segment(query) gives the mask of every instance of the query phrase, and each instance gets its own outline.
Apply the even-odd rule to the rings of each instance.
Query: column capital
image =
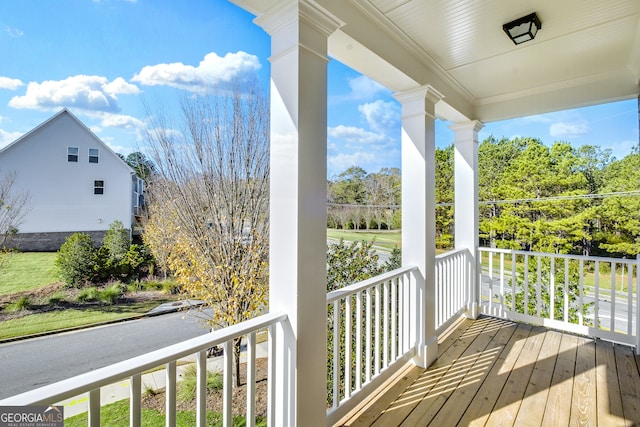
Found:
[[[431,85],[428,84],[414,88],[404,91],[395,93],[393,96],[402,104],[408,103],[421,100],[427,100],[434,104],[440,100],[444,98],[444,95],[438,91]]]
[[[271,35],[294,22],[301,21],[314,28],[323,34],[327,37],[345,24],[345,23],[333,15],[314,1],[312,0],[283,0],[275,3],[267,12],[257,18],[253,21]]]
[[[451,124],[449,127],[454,133],[465,132],[471,131],[472,132],[477,133],[484,127],[484,123],[480,121],[476,120],[472,120],[467,122],[460,122]]]

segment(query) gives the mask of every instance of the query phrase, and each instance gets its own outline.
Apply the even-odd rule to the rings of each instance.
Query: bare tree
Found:
[[[19,230],[18,228],[29,209],[29,205],[30,197],[28,192],[18,192],[14,187],[16,176],[16,172],[9,172],[4,174],[0,174],[0,267],[4,263],[7,252],[11,247],[13,239]]]
[[[252,318],[266,306],[268,279],[269,137],[268,108],[265,98],[255,85],[236,82],[230,90],[219,87],[209,93],[185,96],[181,98],[182,125],[177,132],[170,127],[162,115],[154,121],[155,128],[149,135],[149,155],[157,168],[148,187],[149,221],[145,228],[145,240],[171,271],[185,293],[213,308],[212,327],[223,327]],[[236,360],[236,378],[238,382],[240,342],[235,344]]]

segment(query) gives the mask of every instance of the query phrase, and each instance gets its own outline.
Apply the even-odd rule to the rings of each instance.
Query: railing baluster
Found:
[[[268,327],[269,354],[267,370],[268,368],[268,383],[267,398],[268,402],[267,409],[267,423],[268,427],[276,427],[276,406],[275,402],[276,390],[276,363],[277,347],[278,343],[277,338],[277,325],[273,324]]]
[[[375,286],[375,335],[374,340],[375,344],[374,357],[375,364],[374,371],[374,375],[379,374],[380,370],[380,364],[381,342],[380,338],[381,330],[380,331],[381,323],[381,303],[380,286],[379,284]]]
[[[207,390],[207,357],[206,350],[196,353],[196,374],[197,378],[196,391],[196,425],[199,427],[204,427],[206,424],[206,412]]]
[[[512,297],[511,306],[512,304],[511,310],[515,312],[516,310],[516,267],[517,255],[514,253],[512,253],[511,261],[512,265],[511,272],[511,293]]]
[[[372,350],[371,339],[371,332],[372,328],[371,321],[371,288],[368,288],[365,293],[366,297],[365,304],[366,304],[365,325],[365,352],[366,350],[365,359],[365,381],[368,382],[371,380],[371,354]]]
[[[339,404],[340,400],[339,390],[340,376],[340,312],[339,314],[340,306],[340,300],[336,300],[333,304],[333,407],[337,408]]]
[[[599,285],[600,271],[600,262],[596,259],[594,270],[594,321],[595,323],[593,327],[600,328],[601,324],[599,317],[599,299],[600,289]]]
[[[584,308],[584,260],[580,258],[579,267],[580,276],[579,281],[579,285],[578,308],[578,312],[579,326],[584,324],[583,314]]]
[[[395,361],[398,356],[397,351],[398,336],[397,323],[397,294],[398,278],[392,280],[391,285],[391,331],[392,335],[391,340],[391,350],[392,360]]]
[[[130,379],[130,427],[141,427],[141,385],[142,383],[141,378],[141,374],[134,374]]]
[[[500,308],[501,316],[505,316],[506,312],[504,302],[504,293],[505,295],[504,288],[504,254],[502,251],[500,254],[500,262],[499,266],[500,276]]]
[[[382,349],[384,353],[383,354],[383,365],[385,369],[388,365],[389,361],[389,281],[385,281],[383,284],[383,303],[384,301],[383,310],[383,345]]]
[[[542,286],[542,280],[541,275],[542,277],[541,257],[537,255],[537,276],[536,295],[537,299],[536,300],[536,313],[537,317],[542,317],[541,300],[542,302],[542,294],[541,290]]]
[[[361,388],[362,384],[362,316],[362,292],[358,291],[356,295],[356,357],[355,364],[356,362],[355,383],[355,389],[358,390]]]
[[[627,284],[628,288],[627,295],[627,316],[628,314],[627,323],[628,327],[627,330],[627,334],[632,337],[633,325],[633,267],[632,269],[633,264],[628,263],[628,273]]]
[[[555,292],[556,288],[555,281],[555,258],[551,255],[550,268],[550,285],[549,283],[550,291],[550,309],[549,318],[554,321],[555,317]]]
[[[176,427],[176,360],[167,363],[166,366],[166,410],[165,415],[167,427]]]
[[[529,259],[529,255],[525,254],[524,257],[524,270],[523,275],[524,309],[524,314],[529,316]]]
[[[246,367],[247,370],[246,375],[246,400],[247,404],[246,413],[246,427],[255,427],[255,411],[256,383],[256,332],[254,331],[247,334]]]
[[[100,427],[101,422],[100,417],[101,399],[100,392],[100,388],[97,388],[89,391],[88,420],[88,427]]]
[[[494,316],[493,301],[494,296],[493,285],[493,256],[495,255],[491,251],[488,255],[488,262],[489,284],[489,313]]]
[[[610,286],[610,299],[611,303],[610,324],[610,330],[615,333],[615,316],[616,294],[616,275],[617,265],[614,261],[611,265]]]
[[[345,349],[344,378],[344,394],[345,398],[349,398],[351,394],[352,362],[351,364],[352,354],[352,296],[350,295],[345,298],[345,330],[344,345]]]
[[[569,322],[569,259],[565,257],[564,285],[563,306],[564,318],[564,322]]]
[[[231,427],[233,423],[232,408],[232,389],[233,367],[233,340],[224,341],[223,348],[223,363],[224,367],[223,380],[223,427]]]

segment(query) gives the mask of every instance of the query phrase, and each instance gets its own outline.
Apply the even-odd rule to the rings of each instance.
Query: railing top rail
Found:
[[[52,384],[1,400],[0,406],[44,405],[54,403],[115,382],[131,376],[209,348],[277,323],[287,321],[288,315],[281,313],[268,313],[249,320],[148,353]]]
[[[589,256],[570,254],[563,254],[527,251],[496,248],[479,247],[478,250],[482,252],[488,252],[509,254],[524,255],[532,257],[540,256],[543,257],[550,257],[564,259],[572,259],[588,261],[594,261],[629,264],[634,264],[638,262],[638,257],[626,258],[600,257],[598,256]]]
[[[417,270],[417,266],[406,266],[382,274],[371,278],[345,287],[331,292],[327,293],[327,304],[329,304],[353,294],[386,281],[410,272]]]
[[[436,261],[445,259],[465,252],[470,253],[469,249],[465,248],[462,248],[458,249],[454,249],[438,255],[436,255]]]

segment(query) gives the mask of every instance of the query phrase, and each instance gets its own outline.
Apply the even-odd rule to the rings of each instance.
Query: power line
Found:
[[[511,199],[503,200],[495,200],[479,201],[479,205],[517,204],[522,203],[529,203],[548,202],[570,200],[593,199],[602,199],[612,197],[636,197],[640,196],[640,190],[632,190],[628,191],[603,193],[575,195],[555,196],[532,198]],[[328,206],[333,207],[371,208],[377,208],[396,209],[402,207],[399,205],[371,205],[349,204],[327,203]],[[454,206],[454,203],[437,203],[436,207],[449,207]]]

